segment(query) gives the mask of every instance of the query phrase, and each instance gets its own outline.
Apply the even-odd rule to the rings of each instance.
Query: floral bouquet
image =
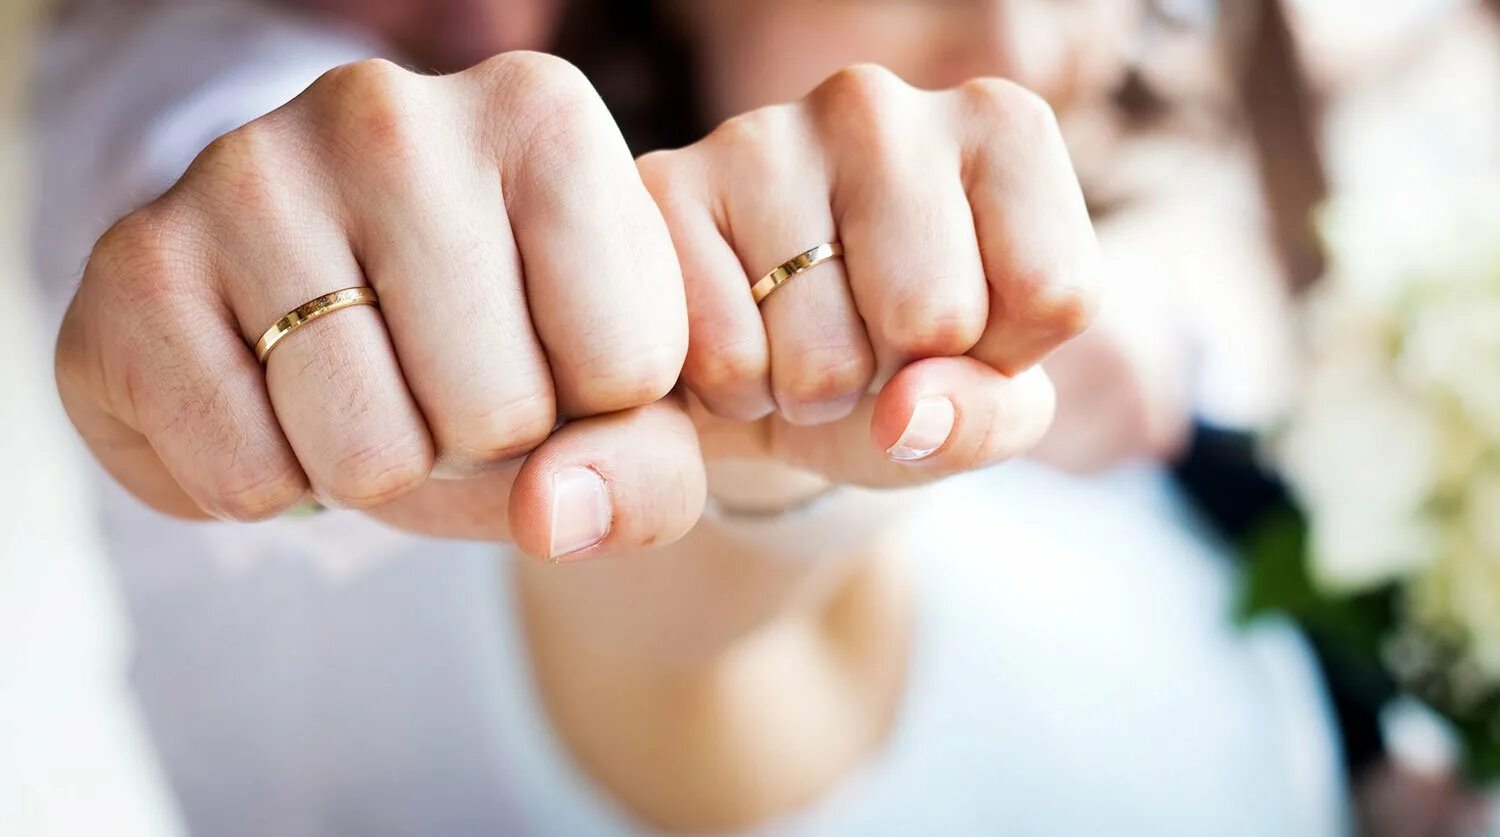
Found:
[[[1306,302],[1308,369],[1297,405],[1269,442],[1272,454],[1298,509],[1263,527],[1251,541],[1245,612],[1286,611],[1347,664],[1438,711],[1457,732],[1468,773],[1478,780],[1500,779],[1500,187],[1466,185],[1423,200],[1406,194],[1400,200],[1333,203],[1322,218],[1333,269]]]

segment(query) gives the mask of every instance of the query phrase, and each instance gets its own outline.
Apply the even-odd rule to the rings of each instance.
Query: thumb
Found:
[[[685,535],[701,516],[705,498],[705,477],[697,436],[679,398],[674,396],[644,407],[573,421],[557,430],[524,460],[483,476],[463,481],[429,481],[422,489],[370,513],[402,529],[446,537],[513,541],[522,552],[551,560],[592,558],[670,543]]]
[[[678,397],[671,397],[644,407],[572,422],[552,434],[527,460],[517,474],[507,506],[513,540],[523,552],[553,560],[589,558],[674,542],[695,526],[705,504],[706,481],[696,433]]]
[[[1050,380],[1038,367],[1009,377],[969,357],[928,358],[909,364],[888,381],[875,398],[867,398],[851,416],[835,424],[796,426],[771,418],[770,447],[772,454],[837,481],[875,487],[915,484],[996,463],[1026,453],[1039,441],[1052,422],[1055,396]]]
[[[923,359],[906,367],[885,385],[875,401],[870,430],[877,448],[885,453],[885,458],[904,467],[946,473],[976,469],[1028,453],[1041,439],[1054,421],[1055,394],[1051,381],[1039,366],[1010,377],[968,357]]]

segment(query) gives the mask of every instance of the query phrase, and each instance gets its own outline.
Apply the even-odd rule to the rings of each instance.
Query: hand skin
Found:
[[[520,602],[537,681],[554,729],[586,771],[634,814],[656,827],[694,832],[741,828],[807,804],[879,749],[900,703],[910,634],[911,590],[887,532],[923,499],[915,485],[1025,452],[1045,433],[1052,416],[1052,386],[1034,365],[1084,327],[1094,309],[1098,258],[1091,225],[1051,113],[1034,96],[1004,82],[979,81],[945,92],[919,92],[877,67],[856,67],[835,75],[804,100],[736,117],[694,147],[642,157],[641,170],[672,231],[688,288],[689,348],[683,378],[717,505],[756,510],[756,515],[708,515],[683,540],[618,561],[516,566]],[[795,278],[756,310],[744,287],[784,259],[836,235],[849,257]],[[921,458],[897,459],[891,452],[923,398],[946,398],[953,406],[951,432]],[[778,518],[777,505],[798,509]]]
[[[809,529],[773,519],[766,528],[698,517],[705,498],[705,464],[742,463],[771,506],[798,503],[832,485],[902,488],[1001,461],[1032,448],[1053,420],[1053,389],[1036,364],[1087,326],[1096,306],[1099,259],[1092,227],[1054,116],[1039,98],[1006,81],[978,80],[944,92],[917,91],[884,70],[864,65],[837,73],[802,101],[737,116],[696,145],[629,161],[617,131],[577,73],[546,57],[511,54],[451,77],[419,77],[377,61],[336,70],[291,104],[215,143],[169,193],[118,224],[98,245],[59,338],[58,379],[68,411],[99,459],[131,490],[163,511],[251,520],[276,514],[307,493],[431,535],[511,539],[524,551],[557,559],[632,552],[631,560],[517,565],[529,646],[553,724],[587,769],[643,818],[671,827],[714,828],[750,823],[814,797],[877,747],[900,699],[909,590],[877,541],[910,505],[911,493],[842,488],[820,503]],[[370,281],[383,306],[342,311],[289,335],[262,372],[247,344],[284,312],[324,292]],[[797,278],[756,307],[747,285],[792,255],[837,238],[848,255]],[[580,548],[576,525],[598,503],[576,487],[580,468],[603,478],[609,507],[603,540]],[[783,676],[799,684],[799,701],[771,700]]]
[[[799,103],[765,108],[731,119],[693,147],[644,156],[638,165],[671,230],[686,281],[690,327],[683,382],[710,414],[754,426],[753,443],[777,459],[843,483],[875,486],[906,485],[993,463],[1028,450],[1052,419],[1052,395],[1035,364],[1085,328],[1095,312],[1099,278],[1098,245],[1055,118],[1042,99],[1008,82],[983,78],[940,93],[917,90],[882,68],[862,64],[835,74]],[[838,238],[847,255],[792,280],[756,308],[743,287],[798,252]],[[892,454],[919,402],[947,400],[952,430],[905,452]]]
[[[126,487],[155,508],[176,515],[252,521],[278,515],[310,493],[325,504],[409,521],[434,534],[514,540],[530,554],[587,556],[626,551],[681,536],[698,519],[704,495],[701,455],[680,400],[663,400],[677,380],[687,343],[684,289],[671,240],[612,118],[583,75],[559,58],[511,52],[450,76],[424,77],[378,59],[334,69],[286,106],[215,141],[164,196],[121,220],[98,242],[59,335],[56,373],[65,407],[96,456]],[[263,372],[249,346],[281,315],[325,292],[366,283],[378,291],[382,306],[345,309],[295,331],[275,347]],[[613,513],[598,516],[602,490]]]
[[[776,815],[806,806],[880,750],[905,691],[913,602],[903,557],[878,544],[886,523],[908,513],[913,491],[831,496],[800,525],[785,521],[743,525],[707,519],[676,544],[642,552],[627,560],[513,565],[534,679],[554,732],[582,768],[640,821],[668,831],[722,833],[763,823]],[[767,553],[769,544],[795,540],[820,542],[817,554]]]
[[[1003,81],[976,81],[944,93],[919,92],[873,66],[841,71],[802,102],[737,117],[695,146],[631,161],[607,112],[577,70],[549,56],[511,52],[452,76],[424,77],[379,60],[334,69],[290,104],[215,141],[167,194],[118,222],[97,244],[58,338],[57,374],[64,405],[96,456],[118,480],[152,506],[171,514],[255,521],[281,513],[306,495],[435,535],[513,540],[523,551],[552,558],[601,556],[674,540],[693,526],[704,500],[703,459],[680,399],[664,398],[679,378],[714,414],[741,422],[766,453],[840,483],[903,485],[1005,459],[1033,445],[1051,419],[1051,386],[1032,364],[1085,326],[1092,313],[1097,246],[1053,116],[1041,99]],[[344,310],[288,335],[260,368],[248,346],[280,315],[324,292],[369,283],[382,305]],[[841,238],[850,255],[788,284],[757,310],[741,284],[816,243]],[[895,459],[887,455],[923,399],[950,433]]]

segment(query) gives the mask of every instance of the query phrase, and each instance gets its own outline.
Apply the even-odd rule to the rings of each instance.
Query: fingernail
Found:
[[[791,424],[801,426],[811,426],[830,423],[845,418],[857,407],[863,396],[862,392],[855,392],[834,401],[809,404],[787,404],[782,407],[782,416]]]
[[[888,449],[888,457],[898,461],[914,461],[924,459],[941,447],[945,443],[953,428],[955,416],[954,406],[948,398],[940,396],[921,398],[917,403],[906,427],[897,442]]]
[[[552,510],[549,551],[548,558],[553,561],[562,560],[603,540],[611,525],[612,513],[606,488],[600,476],[593,469],[579,467],[566,469],[554,475],[552,483]]]

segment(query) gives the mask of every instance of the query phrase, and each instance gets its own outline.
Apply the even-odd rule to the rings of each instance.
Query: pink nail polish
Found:
[[[907,425],[897,442],[888,449],[888,457],[898,461],[909,462],[924,459],[943,446],[953,429],[955,418],[955,407],[947,397],[931,396],[920,399],[915,406]]]
[[[608,492],[600,475],[590,468],[576,467],[560,471],[552,478],[552,509],[548,558],[553,561],[563,560],[602,541],[608,532],[612,521],[612,513]]]

